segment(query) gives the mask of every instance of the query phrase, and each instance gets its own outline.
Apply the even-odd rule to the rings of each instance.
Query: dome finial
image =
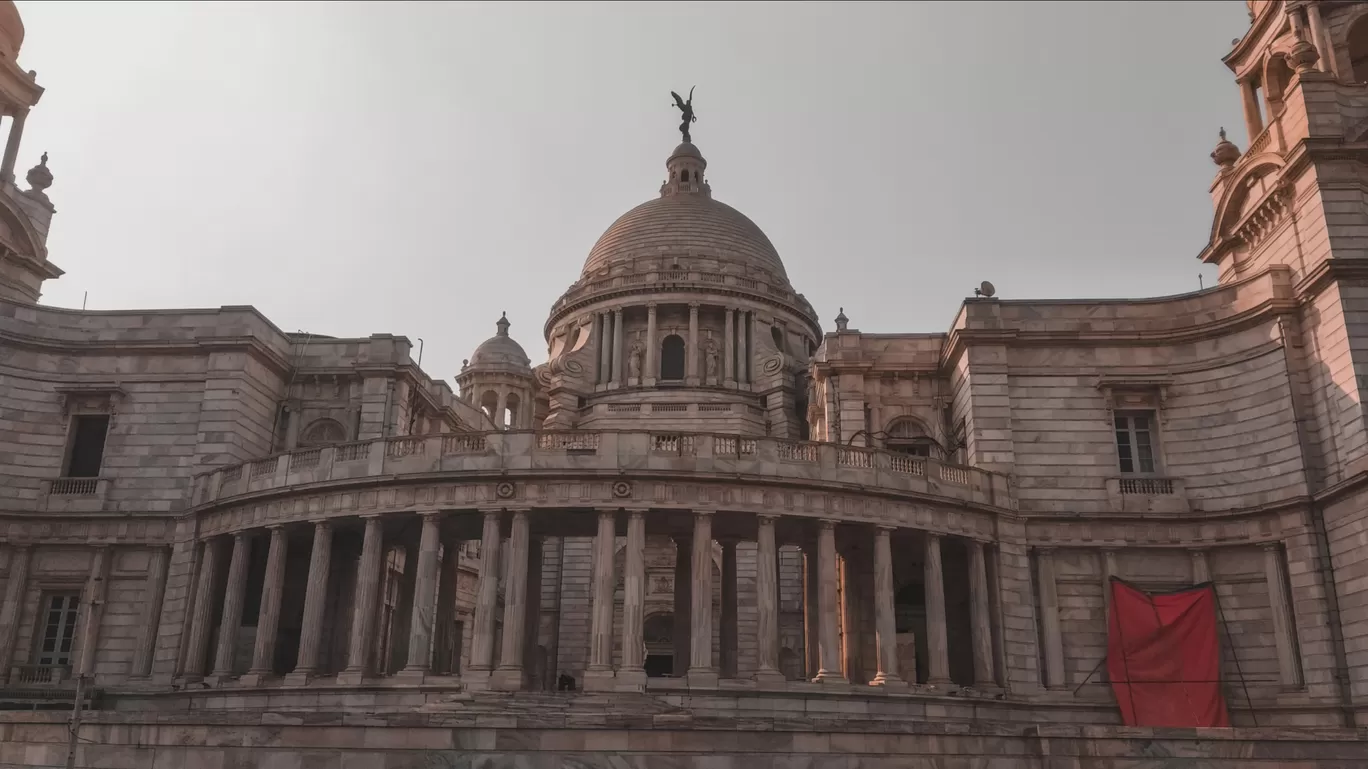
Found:
[[[835,319],[838,331],[846,331],[848,328],[848,324],[849,320],[846,316],[842,306],[839,310],[839,314]]]
[[[1231,168],[1240,156],[1240,151],[1233,143],[1228,140],[1225,129],[1222,127],[1219,132],[1219,142],[1209,157],[1221,168],[1223,172]]]
[[[497,335],[507,337],[511,325],[506,316],[506,311],[503,311],[500,319],[496,323]]]

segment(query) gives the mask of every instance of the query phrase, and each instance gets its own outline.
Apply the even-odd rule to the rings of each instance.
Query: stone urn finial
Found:
[[[844,312],[843,307],[839,311],[838,315],[835,319],[836,326],[838,331],[846,331],[848,327],[848,319]]]
[[[1304,74],[1315,70],[1315,66],[1319,59],[1319,54],[1314,45],[1307,41],[1303,32],[1299,28],[1296,32],[1296,42],[1285,55],[1285,61],[1299,74]]]
[[[1223,172],[1231,169],[1240,156],[1240,151],[1237,146],[1228,140],[1225,129],[1222,127],[1219,132],[1219,141],[1210,156],[1214,163],[1220,167]]]
[[[53,184],[53,174],[47,166],[48,155],[45,151],[41,157],[39,165],[32,168],[27,172],[26,178],[33,191],[42,194]]]

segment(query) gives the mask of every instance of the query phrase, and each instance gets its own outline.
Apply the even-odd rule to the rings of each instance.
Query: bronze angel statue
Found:
[[[693,111],[692,104],[692,94],[695,87],[690,88],[689,96],[687,100],[683,99],[677,92],[671,92],[677,107],[681,110],[683,122],[681,124],[679,129],[683,136],[683,141],[687,143],[691,143],[691,138],[689,128],[691,123],[696,122],[696,118]]]

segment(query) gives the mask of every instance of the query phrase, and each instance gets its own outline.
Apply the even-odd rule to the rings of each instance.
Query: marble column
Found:
[[[874,588],[875,628],[877,652],[877,669],[871,685],[903,685],[903,680],[899,677],[897,652],[894,573],[891,555],[891,528],[881,526],[876,529],[874,541]]]
[[[1301,664],[1297,649],[1295,620],[1289,600],[1285,572],[1285,561],[1281,546],[1276,543],[1265,543],[1263,547],[1265,575],[1273,623],[1273,631],[1280,676],[1280,683],[1284,689],[1299,689],[1302,685]]]
[[[818,543],[818,581],[819,669],[813,680],[817,682],[843,684],[849,683],[841,671],[841,654],[838,621],[839,605],[837,592],[838,570],[834,520],[821,520]]]
[[[247,675],[241,680],[244,685],[255,686],[274,673],[275,654],[284,585],[287,543],[286,532],[282,525],[271,526],[267,560],[259,607],[258,621],[253,653],[253,660]]]
[[[971,626],[974,678],[975,686],[981,688],[996,686],[995,666],[993,652],[990,591],[988,576],[986,548],[983,543],[972,540],[968,542],[971,618]]]
[[[1304,6],[1307,16],[1310,40],[1318,52],[1317,70],[1324,72],[1333,72],[1335,67],[1334,58],[1334,48],[1324,23],[1319,4],[1313,3]]]
[[[738,673],[738,604],[737,543],[733,538],[722,539],[721,601],[719,640],[721,646],[719,657],[722,677],[735,678]]]
[[[724,344],[723,375],[724,383],[729,386],[734,385],[736,380],[735,369],[735,310],[728,307],[725,311],[724,332]]]
[[[502,386],[497,389],[496,409],[494,417],[494,421],[496,429],[501,430],[505,430],[509,428],[507,416],[507,397],[508,393],[507,388]]]
[[[240,629],[245,600],[251,542],[246,533],[240,532],[233,536],[233,549],[228,572],[225,596],[221,613],[213,676],[220,679],[232,676],[237,637]]]
[[[527,583],[530,549],[530,536],[528,514],[526,510],[514,510],[512,514],[509,542],[508,540],[502,643],[499,665],[491,681],[491,688],[507,691],[520,691],[524,684],[525,639],[527,628]]]
[[[673,673],[675,677],[684,677],[687,673],[691,650],[691,641],[692,627],[690,619],[692,599],[692,583],[691,538],[677,535],[674,539],[675,549],[673,632]]]
[[[712,512],[695,511],[692,554],[691,617],[691,649],[688,677],[691,686],[716,687],[719,673],[712,663],[712,518]]]
[[[183,676],[196,681],[204,676],[210,640],[210,627],[213,609],[213,594],[221,557],[219,544],[211,539],[203,542],[203,551],[194,595],[193,613],[186,643],[186,652],[183,663]]]
[[[100,633],[106,601],[111,563],[111,549],[107,546],[100,546],[95,550],[84,591],[82,613],[78,627],[84,636],[77,639],[79,646],[79,660],[74,672],[78,676],[95,676],[97,672],[95,666],[95,657],[99,644]]]
[[[695,386],[699,384],[699,359],[701,353],[699,335],[699,303],[689,303],[689,312],[688,343],[686,361],[686,384]]]
[[[856,684],[867,684],[864,672],[861,636],[864,629],[862,614],[863,593],[859,562],[865,555],[852,553],[841,555],[838,547],[838,598],[839,604],[843,671],[848,682]]]
[[[28,545],[12,545],[10,549],[10,561],[3,602],[0,606],[0,684],[7,680],[17,644],[20,617],[23,609],[27,592],[27,582],[32,550]]]
[[[525,688],[534,691],[545,690],[547,676],[551,666],[549,660],[543,661],[540,644],[543,565],[544,561],[543,538],[538,536],[529,536],[527,563],[527,582],[525,590],[523,661]]]
[[[807,679],[814,679],[820,669],[820,625],[819,614],[820,592],[819,587],[820,583],[816,544],[808,543],[802,546],[804,561],[803,565],[804,595],[803,607],[804,613],[804,639],[805,659],[804,674]]]
[[[780,639],[779,634],[778,553],[775,529],[776,517],[761,515],[758,519],[757,550],[757,574],[758,656],[755,680],[762,684],[783,682],[786,678],[779,668]]]
[[[1260,109],[1258,94],[1253,80],[1247,78],[1238,82],[1241,90],[1243,112],[1248,136],[1246,148],[1259,136],[1263,129],[1263,124]]]
[[[460,638],[454,635],[454,623],[457,618],[457,586],[459,582],[461,541],[453,538],[445,541],[443,546],[437,595],[437,604],[435,620],[438,630],[434,632],[434,642],[438,644],[431,670],[439,675],[455,675],[459,673],[459,659],[453,659],[455,650],[459,646]]]
[[[421,513],[421,530],[417,556],[415,583],[410,620],[408,653],[406,663],[400,674],[407,678],[421,680],[431,670],[433,637],[435,625],[440,542],[441,514],[438,510]]]
[[[924,537],[925,554],[924,561],[928,664],[928,684],[935,686],[952,684],[949,674],[944,578],[939,534],[926,533]]]
[[[497,602],[498,597],[500,533],[500,511],[491,510],[484,512],[480,570],[473,621],[469,670],[464,672],[462,678],[466,688],[480,689],[487,688],[493,664]]]
[[[624,349],[623,308],[614,309],[612,353],[612,383],[619,387],[625,386],[626,382],[624,368]]]
[[[320,648],[323,638],[323,625],[328,596],[329,575],[331,564],[332,525],[327,521],[317,521],[314,525],[314,530],[306,589],[298,656],[295,668],[286,679],[287,683],[307,683],[310,677],[318,673]]]
[[[380,586],[384,561],[383,525],[380,516],[366,516],[365,523],[362,550],[359,560],[352,606],[353,611],[348,650],[348,664],[338,677],[339,684],[358,685],[369,671],[372,648],[375,636],[377,608],[380,604]]]
[[[611,689],[613,685],[612,633],[614,613],[614,571],[615,515],[614,510],[600,510],[598,514],[598,526],[594,543],[590,647],[590,660],[584,676],[584,690],[598,690]]]
[[[646,587],[645,550],[645,530],[644,511],[633,510],[628,513],[627,534],[625,548],[625,563],[622,638],[622,665],[617,675],[618,685],[643,689],[646,683],[643,629]]]
[[[1060,689],[1065,687],[1064,674],[1064,659],[1059,611],[1059,605],[1054,565],[1053,550],[1040,548],[1037,552],[1037,565],[1041,612],[1041,624],[1045,655],[1044,684],[1051,689]]]
[[[22,108],[13,117],[4,152],[3,159],[0,163],[0,178],[7,182],[14,183],[16,179],[14,170],[28,112],[28,108]]]
[[[135,677],[146,677],[150,675],[154,658],[168,574],[169,548],[157,547],[151,551],[143,590],[143,606],[139,616],[139,626],[137,646],[133,658],[131,675]],[[0,658],[0,672],[6,669],[3,665],[4,660]],[[0,617],[0,626],[3,626],[3,617]]]
[[[659,374],[658,363],[659,340],[657,336],[657,304],[649,303],[647,309],[648,313],[642,377],[644,386],[654,386]]]
[[[1193,584],[1200,584],[1212,581],[1211,577],[1206,549],[1190,549],[1190,556],[1192,565],[1193,579]]]
[[[607,384],[611,378],[611,350],[612,341],[611,322],[612,316],[610,312],[605,311],[597,314],[599,325],[599,351],[600,355],[599,366],[599,375],[596,381],[600,384]]]
[[[736,378],[739,383],[746,383],[750,381],[748,374],[749,338],[749,312],[742,310],[737,315],[738,328],[737,339],[738,348]]]

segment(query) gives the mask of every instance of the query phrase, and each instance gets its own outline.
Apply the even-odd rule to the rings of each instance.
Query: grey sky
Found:
[[[944,332],[962,298],[986,278],[1007,298],[1143,296],[1187,292],[1215,276],[1195,260],[1210,228],[1211,149],[1222,124],[1243,148],[1238,92],[1220,58],[1248,26],[1244,2],[1226,2],[829,4],[17,3],[28,30],[20,60],[48,90],[27,126],[20,173],[47,149],[55,177],[51,258],[68,273],[45,287],[44,303],[97,310],[253,304],[284,329],[352,337],[388,331],[426,340],[424,369],[448,381],[505,309],[535,364],[546,357],[540,328],[554,299],[574,280],[595,238],[621,213],[656,194],[679,123],[668,93],[697,85],[694,139],[707,158],[715,197],[743,211],[766,231],[828,329],[840,305],[862,331]]]

